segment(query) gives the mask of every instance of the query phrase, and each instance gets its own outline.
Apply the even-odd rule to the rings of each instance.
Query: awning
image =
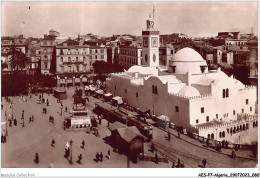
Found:
[[[143,108],[139,108],[138,110],[143,113],[150,113],[150,109],[142,107]]]
[[[108,94],[104,94],[104,96],[109,97],[113,95],[110,93],[106,93]]]
[[[157,118],[164,121],[168,121],[169,122],[170,121],[169,117],[165,115],[162,115],[158,117]]]
[[[116,104],[122,104],[123,102],[122,98],[118,96],[114,97],[113,100],[114,100],[118,103]]]
[[[98,94],[99,94],[103,95],[104,93],[104,91],[100,89],[95,92]]]
[[[91,91],[95,91],[97,89],[95,87],[91,87],[89,88]]]

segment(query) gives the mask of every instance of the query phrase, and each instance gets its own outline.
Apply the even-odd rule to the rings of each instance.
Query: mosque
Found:
[[[149,110],[151,115],[159,116],[163,115],[168,117],[171,123],[173,123],[177,126],[181,126],[192,132],[196,131],[198,135],[208,138],[221,141],[226,140],[234,143],[247,144],[251,144],[253,139],[249,137],[254,137],[257,141],[257,135],[248,130],[257,129],[257,117],[256,113],[257,91],[256,87],[252,86],[246,86],[232,76],[227,76],[220,68],[213,70],[209,69],[206,62],[199,53],[192,49],[187,47],[182,49],[177,52],[169,63],[168,69],[161,69],[159,66],[159,31],[154,28],[154,18],[149,18],[146,22],[147,28],[142,31],[143,46],[142,47],[142,58],[141,65],[137,66],[133,66],[126,71],[121,73],[112,73],[110,77],[106,79],[107,91],[115,96],[119,96],[131,106],[138,108]]]

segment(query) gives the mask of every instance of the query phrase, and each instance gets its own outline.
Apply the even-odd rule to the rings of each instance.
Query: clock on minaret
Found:
[[[151,42],[152,40],[152,47],[158,47],[158,38],[156,37],[152,37]]]

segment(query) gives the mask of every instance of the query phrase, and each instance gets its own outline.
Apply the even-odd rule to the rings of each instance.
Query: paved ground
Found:
[[[107,123],[104,119],[101,125],[98,126],[101,137],[97,137],[92,134],[88,134],[83,131],[65,131],[61,128],[64,117],[68,117],[70,113],[65,113],[63,108],[62,117],[61,114],[60,105],[52,95],[44,94],[44,97],[51,101],[51,106],[47,106],[43,104],[35,104],[38,96],[34,96],[26,102],[20,102],[18,97],[11,97],[15,104],[14,109],[14,115],[18,120],[18,126],[7,127],[9,135],[6,144],[2,144],[2,167],[49,167],[50,162],[54,162],[54,167],[114,167],[119,168],[127,167],[127,157],[113,152],[111,147],[104,142],[103,138],[110,135],[110,132],[107,128]],[[206,167],[255,167],[257,160],[251,157],[252,153],[247,150],[241,150],[237,151],[237,155],[243,158],[233,159],[229,157],[231,150],[223,148],[221,154],[210,149],[206,149],[201,143],[184,135],[181,135],[182,140],[172,136],[171,141],[165,140],[166,132],[158,128],[154,127],[154,136],[153,140],[156,144],[155,148],[167,158],[176,162],[179,157],[186,167],[200,167],[202,159],[206,158],[208,163]],[[138,164],[130,163],[130,167],[163,167],[167,168],[171,167],[171,162],[156,164],[150,161],[138,161]],[[71,164],[64,158],[65,146],[72,138],[73,142],[72,150],[73,154],[73,164]],[[96,163],[94,160],[96,152],[102,152],[105,157],[109,148],[111,151],[111,159],[104,158],[103,162]],[[69,110],[72,106],[72,95],[74,92],[71,87],[68,92],[69,96],[67,100],[62,101],[64,108],[67,106]],[[3,98],[4,109],[2,112],[2,123],[5,119],[5,109],[7,112],[7,116],[13,112]],[[92,115],[91,109],[94,107],[94,103],[100,100],[90,96],[90,101],[88,104],[90,114]],[[33,160],[36,152],[40,155],[40,164],[35,164]],[[25,127],[22,127],[21,120],[22,109],[25,111]],[[148,151],[149,144],[145,146],[145,154],[149,156],[154,156],[154,154]],[[79,154],[83,155],[82,164],[75,163]],[[54,124],[47,121],[50,115],[54,116],[55,120]],[[29,117],[34,114],[35,120],[33,123],[29,123]],[[86,141],[85,149],[80,148],[83,139]],[[56,139],[55,148],[51,146],[51,139]],[[42,113],[42,107],[47,107],[47,114]],[[170,130],[173,135],[177,135],[176,130]],[[6,126],[2,125],[2,133]]]
[[[88,134],[83,131],[64,131],[62,127],[62,120],[70,114],[63,112],[61,117],[60,112],[60,105],[53,96],[43,95],[51,101],[51,106],[45,106],[42,104],[36,104],[37,96],[33,96],[32,99],[25,102],[20,102],[18,97],[11,97],[11,98],[15,104],[14,109],[14,115],[19,121],[17,126],[8,127],[8,132],[7,143],[1,145],[2,147],[1,159],[2,167],[20,168],[39,167],[48,167],[52,161],[55,167],[96,167],[119,168],[127,168],[127,156],[113,152],[111,147],[104,142],[103,138],[110,135],[110,132],[107,128],[107,122],[103,120],[102,124],[98,126],[101,137],[97,137],[92,134]],[[130,167],[171,167],[171,163],[165,163],[155,164],[154,162],[146,161],[138,161],[137,165],[130,162]],[[71,165],[68,160],[64,158],[65,150],[65,145],[72,139],[73,141],[72,151],[73,159],[73,164]],[[2,121],[5,121],[4,111],[7,110],[7,116],[12,113],[12,109],[8,108],[8,104],[3,99],[4,109],[2,113]],[[104,161],[97,163],[93,160],[97,152],[102,152],[104,156]],[[72,108],[72,102],[70,99],[63,101],[62,100],[64,107]],[[35,164],[33,160],[36,152],[39,154],[40,160],[40,164]],[[25,127],[22,128],[21,115],[23,109],[25,112]],[[82,164],[75,163],[79,154],[83,155]],[[105,157],[109,148],[111,151],[111,159],[109,160]],[[54,116],[55,120],[54,124],[48,121],[50,115]],[[29,116],[34,115],[35,120],[33,123],[29,123]],[[56,139],[55,148],[50,146],[52,139]],[[145,154],[152,156],[155,155],[149,152],[147,147],[145,147]],[[83,139],[86,141],[85,149],[80,148]],[[47,107],[47,113],[46,115],[42,113],[42,108]],[[94,104],[94,99],[91,99],[90,103]],[[5,124],[2,127],[2,133],[5,128]]]

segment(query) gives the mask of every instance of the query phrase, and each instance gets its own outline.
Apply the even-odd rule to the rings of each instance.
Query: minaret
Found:
[[[158,67],[159,65],[159,31],[154,29],[154,12],[155,10],[153,6],[153,17],[152,19],[150,14],[149,17],[149,18],[146,22],[146,30],[143,30],[142,33],[143,44],[142,49],[142,66],[154,67]]]

